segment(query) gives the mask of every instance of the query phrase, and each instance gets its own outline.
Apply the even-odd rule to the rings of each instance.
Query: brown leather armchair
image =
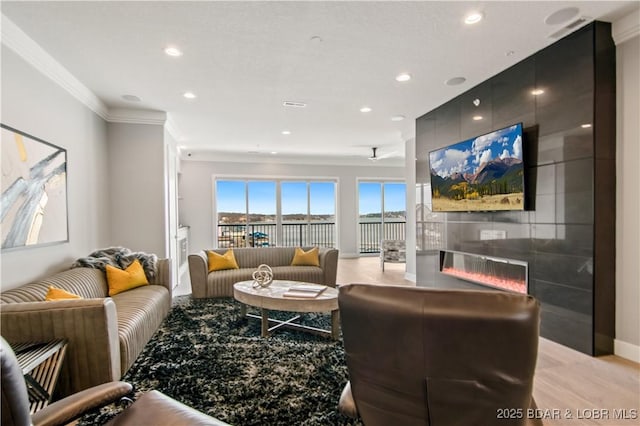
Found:
[[[533,380],[537,356],[539,325],[539,304],[533,297],[502,292],[481,291],[442,290],[408,287],[350,284],[339,288],[339,302],[345,351],[350,380],[343,391],[339,404],[340,411],[351,417],[359,416],[366,426],[413,425],[509,425],[542,424],[533,418],[535,405],[532,395]]]
[[[124,382],[110,382],[87,389],[50,404],[34,414],[30,415],[28,395],[25,381],[15,355],[8,343],[0,336],[1,386],[1,426],[45,426],[64,425],[78,418],[89,411],[116,401],[132,391],[132,386]],[[152,425],[156,426],[181,425],[209,425],[222,426],[227,424],[180,403],[157,391],[151,391],[143,395],[130,407],[110,421],[108,425]]]

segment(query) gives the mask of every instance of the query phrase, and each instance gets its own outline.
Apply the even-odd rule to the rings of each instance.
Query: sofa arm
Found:
[[[348,417],[355,419],[359,416],[356,404],[352,394],[350,382],[348,381],[345,386],[340,396],[338,407],[339,412]]]
[[[337,268],[338,256],[339,251],[334,248],[321,248],[319,251],[319,255],[320,267],[323,271],[324,280],[323,284],[330,287],[336,287]]]
[[[151,280],[151,284],[161,285],[165,287],[169,292],[170,299],[172,296],[173,285],[172,272],[172,263],[171,259],[158,259],[156,266],[156,276]]]
[[[195,254],[190,254],[188,257],[189,269],[192,294],[193,298],[202,298],[206,297],[207,293],[208,260],[206,253],[202,251]]]
[[[0,305],[0,333],[10,344],[26,342],[41,342],[64,338],[68,344],[65,359],[58,384],[57,393],[65,396],[98,384],[120,379],[121,372],[116,307],[111,297],[102,299],[79,299],[42,302],[9,303]]]
[[[131,384],[124,382],[111,382],[89,388],[48,405],[32,415],[32,422],[34,426],[49,426],[66,425],[92,410],[96,408],[100,408],[117,401],[131,393],[133,389]]]

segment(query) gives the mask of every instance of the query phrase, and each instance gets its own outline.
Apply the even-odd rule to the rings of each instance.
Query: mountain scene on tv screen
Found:
[[[524,169],[522,157],[522,126],[519,124],[471,139],[429,153],[433,211],[482,211],[505,210],[524,210]]]

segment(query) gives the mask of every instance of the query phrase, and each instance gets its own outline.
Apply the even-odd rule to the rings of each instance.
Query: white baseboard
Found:
[[[357,258],[361,257],[359,253],[340,253],[339,256],[339,258],[348,259]]]
[[[417,275],[413,273],[410,273],[406,272],[404,277],[405,279],[414,283],[418,282],[417,281]]]
[[[615,339],[614,342],[614,351],[615,355],[622,357],[635,362],[640,363],[640,346],[636,345],[630,343]]]

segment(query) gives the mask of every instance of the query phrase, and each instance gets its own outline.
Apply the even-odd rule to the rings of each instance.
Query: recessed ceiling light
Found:
[[[141,100],[141,98],[135,95],[134,95],[127,94],[122,96],[123,99],[130,102],[140,102]]]
[[[322,37],[315,35],[310,38],[310,42],[315,43],[313,44],[318,44],[322,42],[323,41]]]
[[[391,121],[392,121],[396,122],[401,121],[405,119],[405,116],[403,115],[395,115],[391,117]]]
[[[275,151],[271,151],[272,156],[273,155],[275,155],[279,152]]]
[[[284,135],[290,135],[291,133],[291,131],[287,130],[283,130],[281,133]]]
[[[194,93],[190,92],[186,92],[182,95],[186,98],[189,99],[195,99],[197,97]]]
[[[581,127],[584,128],[590,128],[593,126],[589,123],[585,123],[587,124],[582,124]]]
[[[407,73],[401,73],[395,77],[395,80],[399,82],[405,82],[411,80],[412,77],[411,74]]]
[[[465,17],[464,22],[467,24],[474,24],[480,22],[483,18],[483,14],[479,12],[472,12]]]
[[[562,24],[571,20],[576,17],[579,13],[579,9],[575,7],[570,7],[561,9],[551,14],[544,19],[545,24],[552,26]]]
[[[477,115],[472,117],[474,121],[478,121],[483,119],[483,116]]]
[[[183,54],[181,50],[174,46],[169,46],[165,48],[164,51],[168,56],[177,57],[182,56],[182,54]]]
[[[293,101],[284,101],[282,105],[286,107],[303,108],[307,106],[307,104],[303,102]]]
[[[536,96],[540,95],[544,93],[544,90],[540,89],[535,89],[531,91],[531,94],[535,96]]]
[[[365,106],[361,108],[360,107],[360,112],[367,113],[372,111],[372,108],[368,107],[369,106]]]
[[[462,77],[455,77],[445,81],[445,84],[449,86],[453,86],[461,84],[465,82],[466,80],[466,78]]]

